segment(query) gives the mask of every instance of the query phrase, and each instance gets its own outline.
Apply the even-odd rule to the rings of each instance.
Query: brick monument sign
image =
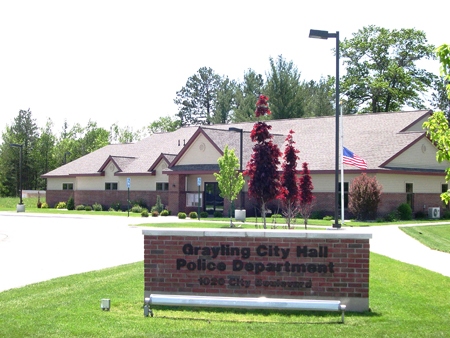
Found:
[[[369,241],[372,235],[357,233],[345,230],[314,231],[292,230],[196,229],[155,229],[143,229],[144,241],[144,265],[145,285],[144,298],[152,293],[178,295],[194,295],[314,299],[339,300],[347,306],[347,311],[366,311],[369,307]]]

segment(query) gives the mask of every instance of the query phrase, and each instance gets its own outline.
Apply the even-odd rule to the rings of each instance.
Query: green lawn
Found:
[[[143,262],[55,279],[0,293],[0,337],[219,337],[400,337],[450,337],[448,321],[450,314],[450,278],[418,267],[406,264],[371,253],[370,304],[371,311],[364,313],[346,313],[346,324],[340,324],[340,313],[264,311],[248,311],[244,310],[154,307],[155,317],[143,317]],[[101,298],[111,298],[111,312],[100,310]]]
[[[92,211],[60,210],[53,208],[44,208],[46,209],[37,208],[37,198],[24,198],[23,202],[26,208],[26,212],[54,214],[65,214],[88,215],[102,216],[103,215],[123,217],[136,217],[141,218],[141,213],[107,211]],[[346,221],[345,226],[349,227],[376,226],[399,224],[433,223],[443,222],[441,220],[436,220],[426,219],[424,220],[416,220],[396,222],[368,222]],[[0,198],[0,211],[16,211],[16,206],[19,201],[19,198]],[[233,220],[235,224],[245,228],[255,228],[255,224],[261,227],[263,221],[261,217],[247,217],[245,223]],[[331,227],[335,220],[312,219],[308,219],[308,227],[321,226]],[[266,221],[267,228],[272,227],[275,225],[280,228],[285,222],[283,218],[278,218],[274,221],[269,215]],[[229,218],[225,217],[219,218],[211,218],[201,219],[201,221],[215,222],[219,221],[224,222],[229,222]],[[304,229],[304,224],[303,219],[296,219],[293,224],[296,229]],[[154,226],[160,226],[151,222],[152,216],[148,218],[148,223]],[[209,227],[211,226],[198,224],[199,227]],[[186,227],[190,227],[192,225],[186,225]],[[180,224],[178,225],[184,227],[184,225]],[[42,203],[45,200],[41,199]]]
[[[0,292],[0,337],[216,337],[450,337],[450,327],[447,322],[450,315],[450,278],[419,267],[399,262],[371,252],[370,271],[370,311],[363,313],[346,313],[346,324],[340,324],[340,314],[316,312],[251,311],[241,310],[164,307],[154,307],[155,317],[143,317],[143,262],[107,269],[64,277],[11,290]],[[426,244],[447,252],[450,229],[450,224],[416,227],[404,227],[404,231],[417,232],[419,237],[427,238]],[[215,222],[186,222],[173,225],[220,227],[228,226]],[[102,298],[111,298],[111,311],[102,311],[99,304]],[[4,200],[0,198],[0,210],[4,210]],[[253,223],[247,222],[243,226],[254,227]],[[15,210],[16,201],[11,206]]]
[[[432,226],[400,227],[401,230],[410,236],[421,242],[423,244],[431,248],[431,249],[445,252],[450,253],[450,225],[434,225]]]

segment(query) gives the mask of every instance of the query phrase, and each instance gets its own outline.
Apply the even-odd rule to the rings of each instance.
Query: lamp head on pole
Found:
[[[310,29],[309,38],[324,39],[332,38],[336,38],[338,36],[338,32],[334,33],[330,33],[327,31]]]

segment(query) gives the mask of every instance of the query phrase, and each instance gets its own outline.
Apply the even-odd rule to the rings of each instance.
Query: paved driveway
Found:
[[[48,215],[24,213],[0,212],[0,292],[9,289],[68,275],[106,268],[134,262],[142,261],[144,256],[142,228],[128,225],[137,223],[167,221],[167,219],[159,217],[149,219],[107,216],[94,216]],[[381,254],[406,263],[417,265],[450,277],[450,254],[431,250],[405,234],[395,226],[375,226],[363,228],[351,228],[351,232],[358,231],[372,233],[371,251]],[[178,221],[173,216],[172,221]],[[344,229],[332,231],[347,231]]]
[[[50,215],[2,213],[0,215],[0,292],[9,289],[58,277],[135,262],[143,260],[143,244],[142,229],[128,226],[132,222],[143,222],[138,218],[93,216],[89,217],[81,217],[63,215],[59,216]]]

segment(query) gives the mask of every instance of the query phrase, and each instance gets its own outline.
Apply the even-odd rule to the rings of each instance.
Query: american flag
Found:
[[[346,164],[357,167],[361,169],[367,169],[367,162],[363,159],[357,155],[355,154],[345,147],[343,147],[343,163]]]

